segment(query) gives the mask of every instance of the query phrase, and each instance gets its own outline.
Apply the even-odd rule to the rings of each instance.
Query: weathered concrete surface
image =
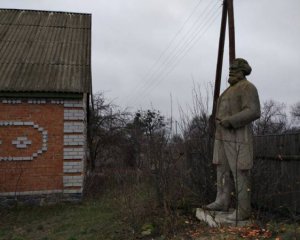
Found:
[[[221,227],[225,225],[230,226],[244,226],[249,225],[252,223],[248,220],[244,221],[231,221],[226,219],[227,216],[233,213],[234,210],[232,209],[227,212],[218,211],[214,211],[206,210],[201,208],[197,208],[196,211],[196,218],[206,223],[211,227]]]

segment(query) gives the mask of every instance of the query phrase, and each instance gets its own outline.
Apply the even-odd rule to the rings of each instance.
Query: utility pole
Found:
[[[236,57],[235,56],[235,34],[234,13],[233,0],[227,0],[228,10],[228,16],[229,34],[229,59],[230,65]]]
[[[226,29],[227,19],[228,6],[227,5],[227,0],[223,0],[223,7],[222,12],[221,25],[219,41],[218,55],[216,72],[215,83],[213,105],[212,115],[210,121],[210,127],[212,135],[214,133],[215,125],[216,110],[218,98],[219,98],[221,82],[222,71],[223,63],[224,48],[225,42]]]
[[[211,133],[214,134],[215,128],[215,122],[217,103],[220,93],[221,80],[222,74],[223,60],[225,40],[227,20],[227,16],[228,14],[229,44],[229,63],[231,64],[236,57],[235,56],[235,36],[234,15],[233,0],[223,0],[223,7],[222,12],[221,27],[219,40],[219,44],[217,64],[216,72],[215,85],[213,102],[213,106],[212,115],[210,121],[210,125]]]

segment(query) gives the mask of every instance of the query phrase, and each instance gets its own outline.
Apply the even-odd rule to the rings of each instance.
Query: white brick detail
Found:
[[[41,127],[33,122],[12,121],[0,121],[0,127],[13,126],[26,126],[31,127],[37,130],[42,136],[42,148],[41,148],[30,156],[21,157],[1,156],[0,154],[0,161],[27,161],[31,160],[44,152],[48,150],[47,144],[48,140],[48,132],[42,127]],[[10,143],[14,145],[15,145],[17,149],[25,149],[30,145],[32,144],[32,141],[28,139],[24,136],[20,137],[18,137]]]
[[[46,104],[47,101],[44,99],[28,99],[27,103],[28,102],[30,104]]]
[[[26,137],[17,137],[17,139],[12,141],[12,144],[17,146],[15,147],[19,149],[22,148],[20,149],[27,148],[29,147],[27,146],[33,144],[31,143],[33,142]]]
[[[83,182],[83,176],[79,175],[81,176],[63,176],[63,181],[64,187],[68,187],[77,186],[81,187]]]
[[[64,161],[63,170],[64,174],[67,174],[63,178],[64,188],[73,187],[80,187],[80,189],[64,189],[64,193],[82,193],[83,179],[83,175],[77,176],[68,176],[68,174],[83,174],[84,168],[84,159],[85,153],[84,148],[86,139],[84,134],[85,128],[85,119],[86,121],[84,106],[82,100],[63,100],[64,112],[64,154],[63,158],[68,161]]]
[[[83,133],[84,129],[84,123],[82,122],[65,122],[64,125],[64,133]]]
[[[66,109],[65,109],[64,112],[64,119],[67,120],[84,120],[84,114],[83,110]]]
[[[68,194],[78,193],[82,193],[82,188],[80,189],[65,189],[63,192],[63,193]]]
[[[84,155],[84,149],[82,148],[64,148],[64,159],[68,160],[69,159],[78,159],[82,160]]]
[[[2,103],[7,104],[20,104],[23,102],[19,99],[4,99],[3,98]]]
[[[83,167],[82,162],[64,162],[64,173],[82,173],[83,169]]]
[[[51,104],[64,104],[64,100],[51,100]]]
[[[83,146],[84,144],[84,136],[82,135],[64,135],[64,146]]]
[[[67,108],[81,108],[83,107],[83,103],[82,100],[65,100],[64,103],[64,107]]]

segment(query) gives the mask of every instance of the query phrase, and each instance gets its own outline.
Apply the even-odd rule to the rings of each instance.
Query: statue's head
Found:
[[[246,60],[241,58],[236,58],[232,63],[230,66],[229,71],[229,77],[228,82],[232,85],[245,78],[245,76],[250,75],[252,69]]]

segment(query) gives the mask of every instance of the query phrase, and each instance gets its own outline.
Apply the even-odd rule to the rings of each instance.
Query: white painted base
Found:
[[[211,211],[200,208],[197,208],[196,211],[196,218],[206,223],[211,227],[220,227],[224,225],[231,226],[243,226],[251,224],[249,220],[241,221],[231,221],[226,219],[227,216],[233,213],[233,210],[229,210],[228,212],[215,211]]]

